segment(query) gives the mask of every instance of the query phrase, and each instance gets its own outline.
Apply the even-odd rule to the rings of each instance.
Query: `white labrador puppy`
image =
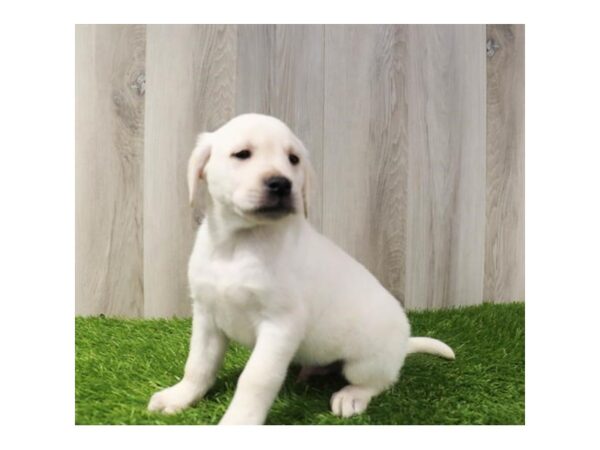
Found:
[[[408,352],[428,352],[453,360],[455,354],[447,345],[435,339],[410,337],[410,326],[400,303],[359,263],[314,229],[305,218],[308,183],[311,171],[308,153],[301,142],[284,123],[272,117],[255,114],[245,114],[235,118],[214,132],[201,134],[189,160],[188,179],[190,198],[193,202],[199,178],[207,181],[209,198],[205,219],[198,231],[188,270],[193,309],[192,337],[183,379],[173,386],[154,394],[149,403],[149,410],[175,413],[197,402],[213,384],[224,355],[228,338],[254,349],[239,379],[234,397],[220,424],[262,424],[283,382],[291,361],[308,366],[323,366],[341,360],[344,374],[349,384],[332,396],[331,407],[334,414],[345,417],[364,412],[370,400],[395,382]]]

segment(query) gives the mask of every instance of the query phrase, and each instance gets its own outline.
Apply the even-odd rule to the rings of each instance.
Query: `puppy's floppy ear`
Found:
[[[204,169],[209,159],[212,145],[212,133],[205,132],[200,134],[197,139],[196,146],[192,152],[188,162],[187,177],[188,181],[189,199],[190,205],[193,205],[199,179],[204,177]]]

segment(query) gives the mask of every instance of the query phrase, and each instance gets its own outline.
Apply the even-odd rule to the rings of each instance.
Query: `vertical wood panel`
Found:
[[[404,301],[406,188],[407,110],[405,87],[406,59],[406,26],[325,26],[325,107],[323,203],[323,232],[366,266],[400,301]]]
[[[275,43],[275,25],[239,25],[237,29],[238,40],[236,68],[236,114],[251,113],[271,114],[273,75],[273,59]]]
[[[482,302],[485,219],[485,26],[468,25],[464,26],[411,26],[409,41],[410,64],[408,98],[409,106],[409,158],[407,268],[407,307],[412,308],[434,308],[478,303]]]
[[[239,43],[238,47],[236,107],[236,113],[255,112],[273,115],[286,122],[304,143],[310,153],[316,175],[315,186],[310,195],[309,219],[317,228],[321,230],[321,196],[318,189],[321,184],[323,152],[323,25],[245,25],[238,28]]]
[[[101,313],[120,316],[138,316],[143,309],[142,270],[142,181],[144,102],[136,81],[143,72],[145,55],[145,26],[84,25],[76,27],[76,314],[84,315]]]
[[[190,304],[187,277],[187,264],[192,247],[198,219],[189,208],[186,181],[186,165],[198,133],[218,127],[234,115],[235,93],[236,28],[231,26],[150,25],[147,31],[147,63],[146,140],[144,181],[145,187],[144,218],[145,222],[144,237],[144,268],[145,316],[190,315]]]
[[[323,56],[324,36],[324,25],[277,25],[273,64],[274,69],[273,80],[271,114],[286,122],[300,138],[310,153],[311,161],[315,170],[315,178],[312,182],[309,200],[309,220],[320,230],[322,226],[322,197],[319,190],[322,183],[323,169],[323,98],[324,82],[323,78],[324,62]]]
[[[487,57],[487,166],[486,237],[484,300],[498,302],[523,300],[525,287],[524,222],[524,126],[525,115],[524,104],[525,83],[524,25],[487,25],[487,38],[492,40],[499,46],[495,52]]]

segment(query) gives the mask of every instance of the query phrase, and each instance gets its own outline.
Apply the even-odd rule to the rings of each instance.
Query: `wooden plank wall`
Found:
[[[202,209],[188,210],[184,168],[198,132],[214,129],[236,114],[253,111],[275,115],[290,125],[310,150],[317,175],[308,213],[312,224],[365,264],[408,309],[436,308],[493,301],[524,300],[524,26],[505,25],[431,25],[226,25],[83,26],[76,28],[76,218],[77,224],[76,313],[147,317],[189,316],[186,264]],[[486,39],[498,45],[486,55]]]

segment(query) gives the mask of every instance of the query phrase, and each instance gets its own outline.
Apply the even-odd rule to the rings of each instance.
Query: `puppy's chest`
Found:
[[[258,263],[252,260],[243,262],[213,262],[201,265],[195,270],[190,270],[190,288],[193,299],[206,305],[212,313],[218,327],[223,330],[229,338],[249,347],[254,345],[256,338],[256,330],[264,311],[268,306],[268,298],[272,292],[273,281],[271,275]]]

